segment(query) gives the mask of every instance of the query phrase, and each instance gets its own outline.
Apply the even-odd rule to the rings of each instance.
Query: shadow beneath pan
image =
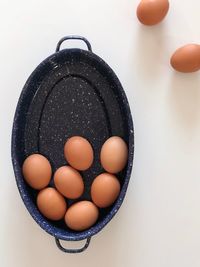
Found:
[[[175,72],[172,75],[171,81],[169,87],[169,100],[170,109],[169,109],[172,113],[176,120],[177,125],[179,125],[183,130],[188,131],[193,131],[199,125],[200,121],[200,77],[198,72],[189,74],[186,74]]]

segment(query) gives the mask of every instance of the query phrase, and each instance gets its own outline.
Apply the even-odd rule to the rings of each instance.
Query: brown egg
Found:
[[[140,22],[145,25],[150,25],[148,26],[154,25],[162,21],[167,14],[169,9],[169,1],[167,0],[142,0],[138,6],[137,9],[137,16]]]
[[[51,166],[48,160],[43,156],[39,154],[33,154],[26,158],[26,159],[23,164],[22,169],[23,174],[26,181],[32,188],[37,189],[42,189],[48,185],[50,181],[52,172]]]
[[[84,190],[84,185],[83,180],[81,176],[78,171],[69,166],[63,166],[56,170],[56,171],[54,175],[54,182],[57,190],[63,195],[68,198],[73,199],[79,198],[82,194]]]
[[[82,170],[82,171],[87,169],[92,165],[94,156],[92,147],[88,141],[84,138],[80,136],[75,136],[70,138],[69,138],[65,144],[64,149],[64,154],[67,161],[71,166],[78,170]]]
[[[175,52],[172,56],[170,62],[172,67],[176,70],[180,72],[187,73],[198,71],[200,68],[200,45],[196,44],[188,44],[176,50]]]
[[[117,136],[113,136],[106,140],[106,141],[103,145],[101,150],[100,157],[101,163],[103,167],[107,172],[112,173],[117,173],[121,171],[125,166],[127,162],[128,156],[128,149],[126,144],[123,139]]]
[[[116,176],[113,175],[108,173],[102,173],[94,179],[94,180],[91,187],[91,194],[92,200],[97,206],[101,208],[105,208],[113,204],[114,202],[117,198],[119,194],[120,190],[120,184]]]
[[[67,211],[65,217],[65,221],[67,225],[70,229],[78,231],[82,231],[87,229],[89,228],[97,221],[99,214],[98,208],[91,202],[89,201],[81,201],[72,205]]]
[[[64,198],[56,189],[52,188],[48,187],[50,188],[46,188],[40,191],[37,197],[37,204],[38,208],[42,214],[46,217],[51,220],[59,220],[63,218],[66,212],[67,206],[66,202]]]

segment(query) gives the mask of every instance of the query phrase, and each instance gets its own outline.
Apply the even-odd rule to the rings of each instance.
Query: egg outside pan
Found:
[[[167,0],[141,0],[137,8],[137,16],[140,22],[145,25],[150,26],[160,23],[165,17],[167,15],[169,8],[169,1]]]
[[[200,45],[196,44],[188,44],[186,45],[181,47],[176,50],[172,56],[170,60],[170,63],[173,68],[177,71],[185,73],[197,72],[196,71],[200,70]]]

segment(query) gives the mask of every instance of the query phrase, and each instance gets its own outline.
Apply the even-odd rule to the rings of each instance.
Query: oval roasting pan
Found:
[[[92,52],[91,46],[86,38],[78,36],[67,36],[60,40],[56,48],[56,52],[43,61],[33,72],[27,81],[23,89],[16,109],[13,126],[12,137],[12,158],[16,181],[20,194],[25,205],[30,214],[43,230],[55,237],[57,246],[65,252],[75,253],[83,251],[88,247],[91,237],[96,234],[109,222],[119,209],[125,196],[131,173],[134,149],[134,139],[132,118],[128,102],[124,91],[121,84],[112,69],[99,57]],[[128,162],[126,168],[118,175],[121,185],[120,195],[114,204],[110,207],[106,209],[100,209],[100,215],[97,223],[88,230],[77,232],[70,230],[62,221],[54,222],[47,219],[40,213],[36,205],[36,201],[37,191],[29,187],[23,178],[22,171],[22,166],[23,162],[28,155],[35,153],[40,153],[46,156],[50,161],[54,172],[59,167],[66,164],[63,151],[64,144],[67,139],[74,135],[79,135],[87,138],[92,145],[95,158],[92,167],[88,170],[81,173],[84,179],[85,189],[83,196],[78,200],[83,199],[90,200],[90,187],[93,180],[96,176],[103,172],[100,162],[99,156],[101,147],[107,138],[114,135],[122,137],[127,143],[129,151]],[[67,49],[59,50],[62,42],[69,39],[80,39],[86,43],[88,50],[78,49]],[[86,239],[84,247],[77,249],[67,249],[61,246],[60,240],[76,241]],[[74,201],[69,201],[67,205],[71,205]],[[52,180],[50,186],[54,186]]]

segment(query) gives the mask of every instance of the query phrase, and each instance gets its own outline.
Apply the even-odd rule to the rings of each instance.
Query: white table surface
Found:
[[[1,168],[0,181],[0,267],[7,267],[62,267],[67,266],[76,267],[200,267],[200,112],[200,73],[186,75],[173,72],[169,65],[170,54],[178,47],[189,42],[200,42],[200,1],[171,0],[170,12],[164,22],[154,27],[146,27],[139,24],[135,12],[138,0],[56,0],[27,0],[0,0],[0,7],[0,123],[0,164]],[[52,237],[42,231],[29,215],[24,206],[17,190],[11,162],[10,150],[11,128],[16,104],[22,88],[29,75],[42,60],[54,52],[57,41],[62,37],[69,34],[77,34],[85,36],[90,40],[94,52],[103,58],[115,71],[122,83],[129,100],[134,120],[135,130],[135,156],[133,172],[125,200],[117,215],[102,232],[93,238],[90,246],[85,253],[78,255],[67,255],[58,250]],[[82,47],[82,43],[72,42],[70,46],[78,46]],[[66,246],[78,246],[79,244],[66,244]]]

